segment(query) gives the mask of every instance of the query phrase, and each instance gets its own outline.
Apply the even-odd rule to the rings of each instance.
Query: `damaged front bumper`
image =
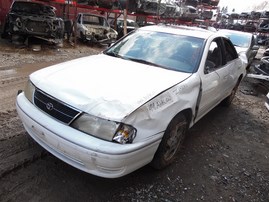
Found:
[[[88,34],[90,35],[86,35],[86,40],[94,43],[98,43],[109,44],[113,43],[117,40],[114,38],[101,38],[98,36],[92,35]]]
[[[48,40],[55,41],[55,42],[59,39],[63,39],[64,33],[64,24],[63,20],[59,18],[55,18],[32,16],[24,16],[10,15],[9,21],[8,24],[9,30],[8,30],[11,35],[20,35],[26,37],[37,37]]]
[[[31,137],[43,147],[58,158],[75,167],[83,171],[99,176],[109,178],[115,178],[123,176],[137,169],[150,162],[160,143],[162,134],[154,136],[146,141],[129,144],[123,144],[123,145],[107,141],[88,135],[73,128],[63,124],[46,115],[36,108],[25,96],[23,92],[18,94],[16,105],[17,111],[22,121],[25,128]]]
[[[85,36],[85,40],[95,43],[110,44],[115,42],[117,37],[117,35],[112,36],[111,33],[108,33],[104,35],[101,35],[93,33],[87,33]]]

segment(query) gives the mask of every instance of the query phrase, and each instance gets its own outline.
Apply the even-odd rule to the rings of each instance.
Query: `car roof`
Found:
[[[50,7],[55,9],[56,8],[43,2],[35,2],[23,0],[24,1],[20,0],[15,0],[17,1],[13,1],[12,5],[17,4],[23,3],[24,4],[30,4],[34,5],[32,4],[38,5]]]
[[[219,29],[221,30],[218,30],[218,32],[226,34],[224,33],[231,33],[240,34],[248,36],[252,36],[253,34],[252,33],[244,32],[236,30],[223,29]]]
[[[121,18],[117,18],[117,20],[119,20],[123,21],[125,19]],[[135,22],[135,21],[131,19],[127,19],[125,20],[130,21]]]
[[[54,11],[58,10],[53,6],[47,4],[43,2],[35,2],[24,0],[16,0],[14,1],[13,2],[11,8],[15,5],[17,4],[21,4],[21,3],[25,4],[38,5],[52,9]]]
[[[139,28],[139,30],[152,31],[154,31],[168,33],[182,35],[190,36],[204,39],[208,39],[210,37],[214,35],[218,35],[217,32],[215,32],[200,28],[196,27],[182,26],[172,25],[168,25],[160,24],[158,25],[152,25]]]
[[[93,16],[105,18],[104,16],[96,14],[88,13],[78,13],[78,15],[84,15],[89,16]]]

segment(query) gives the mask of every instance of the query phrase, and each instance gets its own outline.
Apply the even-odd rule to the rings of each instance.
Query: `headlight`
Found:
[[[88,28],[87,28],[86,32],[87,34],[91,34],[95,32],[95,29],[94,29],[90,27]]]
[[[33,99],[34,95],[35,87],[30,80],[28,80],[26,85],[24,93],[26,98],[32,103],[33,103]]]
[[[113,136],[113,141],[123,144],[130,143],[132,143],[134,139],[136,136],[136,129],[133,127],[129,125],[121,124],[117,131],[116,132],[114,138]]]
[[[20,18],[18,18],[14,21],[16,21],[16,25],[19,29],[20,28],[22,27],[22,23]]]
[[[119,143],[123,144],[127,143],[131,143],[135,137],[136,133],[136,131],[132,126],[128,126],[124,124],[116,123],[118,122],[111,121],[86,114],[83,114],[75,120],[71,125],[73,127],[79,130],[88,134],[105,140],[112,141],[112,140]]]
[[[108,38],[116,39],[117,38],[117,34],[113,33],[114,32],[109,32],[107,35]]]

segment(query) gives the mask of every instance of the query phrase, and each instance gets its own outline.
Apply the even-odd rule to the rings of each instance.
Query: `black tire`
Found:
[[[151,166],[155,168],[156,169],[161,169],[169,165],[175,160],[176,156],[180,149],[185,138],[188,127],[188,123],[186,117],[182,114],[180,113],[170,122],[165,132],[161,142],[157,150],[151,163]]]
[[[235,95],[240,83],[240,80],[239,80],[233,89],[230,95],[224,99],[221,103],[222,106],[226,106],[226,107],[230,106],[235,96]]]
[[[269,40],[266,40],[265,45],[266,48],[269,48]]]
[[[86,36],[81,32],[80,33],[80,39],[83,43],[87,42]]]
[[[8,23],[5,23],[4,26],[1,36],[1,38],[5,39],[9,37],[8,28]]]

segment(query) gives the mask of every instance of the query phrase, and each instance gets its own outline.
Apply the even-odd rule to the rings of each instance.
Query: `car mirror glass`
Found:
[[[204,69],[205,74],[206,74],[210,73],[213,68],[215,68],[215,64],[211,61],[210,60],[206,60],[205,67],[205,71]]]
[[[258,45],[254,45],[252,48],[252,50],[258,50],[259,48],[259,46]]]
[[[114,45],[116,43],[108,43],[107,46],[108,48]],[[103,50],[102,52],[104,52]]]

